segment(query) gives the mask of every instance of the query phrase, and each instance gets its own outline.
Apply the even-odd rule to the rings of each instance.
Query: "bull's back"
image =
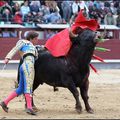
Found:
[[[63,60],[64,62],[63,58],[56,58],[52,56],[49,52],[45,51],[41,53],[40,53],[38,58],[35,63],[35,81],[39,81],[36,83],[40,84],[45,82],[46,83],[53,86],[59,85],[63,84],[61,82],[61,74],[64,74],[65,72],[65,66]]]

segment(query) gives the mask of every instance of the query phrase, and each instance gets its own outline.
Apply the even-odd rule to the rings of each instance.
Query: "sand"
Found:
[[[24,104],[24,97],[22,96],[18,97],[9,103],[8,108],[9,106],[9,113],[5,113],[0,106],[0,119],[12,119],[16,118],[23,119],[120,119],[120,70],[117,69],[113,70],[99,70],[99,75],[95,74],[92,70],[91,73],[90,77],[89,98],[89,102],[94,111],[94,114],[90,114],[85,111],[85,109],[83,101],[80,95],[80,99],[83,109],[81,114],[78,114],[75,109],[75,101],[72,95],[67,88],[59,88],[59,92],[53,92],[53,88],[52,87],[45,84],[40,86],[39,87],[35,92],[35,97],[34,95],[35,102],[39,110],[36,116],[33,116],[26,114]],[[16,80],[17,72],[13,70],[3,70],[5,71],[0,71],[0,101],[2,101],[10,92],[10,91],[14,90],[14,81]]]

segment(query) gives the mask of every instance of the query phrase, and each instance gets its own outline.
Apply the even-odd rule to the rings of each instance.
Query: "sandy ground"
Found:
[[[36,116],[32,116],[25,113],[24,104],[24,100],[23,96],[18,97],[9,103],[11,104],[8,105],[9,109],[9,113],[5,113],[0,107],[0,119],[11,119],[15,118],[24,119],[104,119],[111,119],[109,118],[116,119],[120,119],[120,70],[99,70],[99,75],[95,74],[92,70],[91,72],[90,79],[89,97],[89,101],[91,106],[94,110],[94,114],[90,114],[85,111],[84,103],[83,102],[80,95],[80,98],[83,109],[82,114],[78,114],[75,110],[75,101],[72,95],[67,89],[63,88],[59,88],[59,92],[53,92],[53,88],[45,84],[39,87],[35,92],[35,102],[39,110]],[[14,88],[14,81],[16,78],[17,73],[14,71],[3,70],[5,71],[0,71],[0,101],[4,99]]]

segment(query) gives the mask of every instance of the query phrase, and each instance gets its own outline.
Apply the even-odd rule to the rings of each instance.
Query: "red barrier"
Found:
[[[104,47],[109,49],[112,51],[106,52],[101,52],[95,51],[95,53],[98,57],[99,56],[104,59],[120,59],[120,40],[114,40],[116,39],[112,40],[109,40],[103,43],[99,43],[98,46],[100,47]]]

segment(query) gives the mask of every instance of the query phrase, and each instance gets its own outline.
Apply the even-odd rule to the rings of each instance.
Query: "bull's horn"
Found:
[[[69,33],[70,37],[77,37],[78,35],[79,34],[74,34],[71,29],[70,27],[69,29]]]
[[[103,38],[105,38],[106,34],[106,28],[104,26]]]

